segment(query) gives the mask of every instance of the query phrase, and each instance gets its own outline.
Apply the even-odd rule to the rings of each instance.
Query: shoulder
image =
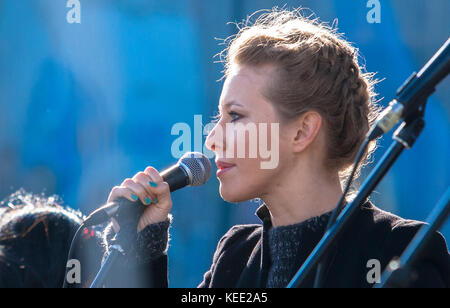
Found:
[[[358,225],[366,231],[361,232],[361,240],[366,239],[370,239],[368,242],[371,250],[377,249],[381,260],[386,265],[393,258],[400,257],[419,231],[426,223],[417,220],[405,219],[389,212],[380,209],[370,203],[369,205],[361,208],[361,222],[366,226]],[[418,283],[423,282],[423,285],[432,285],[438,279],[435,277],[441,277],[443,285],[449,285],[448,277],[450,277],[450,257],[445,239],[442,234],[438,232],[434,232],[431,236],[419,259],[416,263],[417,271],[426,273],[419,274],[422,278]]]
[[[379,209],[374,206],[374,216],[376,223],[389,225],[388,232],[385,243],[386,249],[390,245],[392,249],[399,244],[409,244],[419,230],[427,224],[421,221],[409,219],[405,219],[388,212]],[[442,234],[436,231],[432,235],[429,243],[426,248],[426,251],[441,252],[448,257],[448,251],[446,241]],[[406,245],[400,245],[401,248]]]
[[[362,222],[368,227],[368,232],[379,232],[378,234],[388,237],[397,234],[401,234],[407,237],[412,236],[426,223],[420,221],[408,219],[403,218],[390,212],[383,210],[377,207],[371,202],[367,202],[364,206],[361,207],[359,217]]]
[[[366,236],[369,235],[375,235],[379,240],[383,239],[385,244],[388,244],[389,242],[404,243],[408,244],[417,233],[421,227],[423,227],[426,223],[418,220],[406,219],[384,210],[377,207],[370,202],[361,207],[357,226],[366,231],[362,233]],[[439,232],[435,232],[434,237],[441,240],[445,248],[447,247],[444,238]]]
[[[370,202],[369,202],[361,208],[361,212],[363,216],[365,216],[373,221],[373,226],[377,228],[384,229],[390,233],[402,234],[409,235],[414,235],[420,228],[426,224],[425,222],[416,220],[408,219],[403,218],[390,212],[383,210],[377,207]]]
[[[254,224],[246,224],[244,225],[236,225],[230,228],[222,237],[219,242],[218,247],[222,249],[229,248],[230,246],[243,245],[247,245],[252,243],[256,244],[261,237],[262,229],[262,225]]]

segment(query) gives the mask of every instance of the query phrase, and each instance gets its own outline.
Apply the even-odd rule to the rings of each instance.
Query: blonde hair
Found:
[[[253,66],[272,65],[276,68],[269,84],[262,94],[272,102],[283,119],[290,120],[309,110],[316,110],[324,119],[326,129],[328,158],[325,166],[338,171],[342,178],[347,177],[361,145],[379,110],[374,100],[375,94],[373,90],[374,83],[373,74],[363,72],[364,68],[358,62],[358,50],[339,35],[336,29],[309,17],[304,17],[301,9],[290,11],[275,8],[267,12],[258,11],[241,24],[236,35],[225,40],[227,46],[220,56],[225,65],[225,77],[229,74],[234,64]],[[376,147],[376,142],[372,142],[369,146],[360,166],[364,165]],[[251,17],[261,13],[254,23],[250,22]]]

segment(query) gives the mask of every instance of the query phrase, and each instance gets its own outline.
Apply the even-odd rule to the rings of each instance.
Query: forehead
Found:
[[[256,68],[245,66],[238,66],[236,65],[229,73],[224,83],[220,99],[219,108],[224,108],[233,103],[243,105],[251,105],[255,103],[259,100],[264,100],[265,98],[262,94],[267,83],[270,80],[271,68],[265,67]]]

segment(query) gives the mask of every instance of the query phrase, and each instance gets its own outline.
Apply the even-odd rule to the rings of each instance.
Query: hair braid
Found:
[[[322,115],[327,131],[328,158],[326,163],[328,167],[338,170],[342,176],[346,176],[378,111],[374,98],[372,75],[364,72],[358,61],[358,50],[345,40],[333,29],[326,25],[302,16],[299,10],[289,11],[275,9],[260,16],[252,26],[248,19],[245,25],[231,41],[225,51],[225,76],[229,73],[233,65],[245,65],[256,66],[270,64],[275,66],[276,72],[272,82],[266,87],[264,95],[273,103],[282,117],[292,119],[309,110],[316,110]],[[377,145],[373,141],[369,146],[361,165],[365,163]]]

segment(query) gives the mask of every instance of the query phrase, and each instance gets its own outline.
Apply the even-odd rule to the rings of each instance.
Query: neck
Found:
[[[288,176],[284,176],[282,182],[274,183],[270,192],[261,197],[271,214],[272,226],[284,226],[299,223],[316,216],[319,216],[328,212],[332,211],[335,207],[342,193],[342,189],[339,179],[338,173],[332,174],[315,170],[305,174],[310,174],[310,176],[300,176],[306,173],[299,173],[299,170],[292,170]]]

